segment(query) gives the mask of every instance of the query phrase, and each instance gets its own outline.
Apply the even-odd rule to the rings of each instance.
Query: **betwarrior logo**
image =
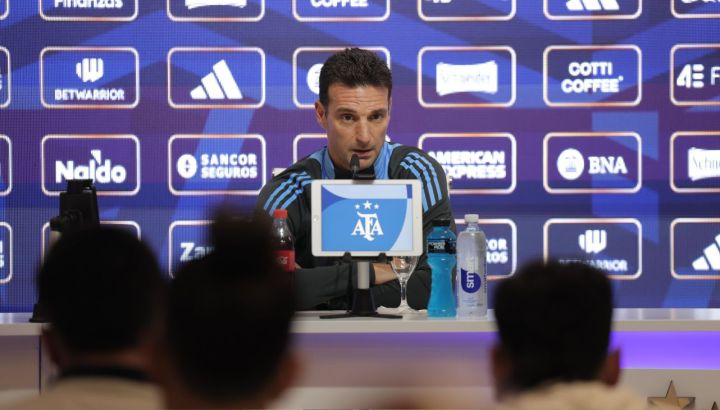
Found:
[[[125,167],[121,165],[114,165],[110,159],[103,159],[102,150],[91,150],[91,160],[86,164],[76,164],[75,161],[55,161],[55,183],[59,184],[71,179],[92,179],[97,183],[108,184],[112,183],[117,184],[125,183],[127,176],[127,171]]]

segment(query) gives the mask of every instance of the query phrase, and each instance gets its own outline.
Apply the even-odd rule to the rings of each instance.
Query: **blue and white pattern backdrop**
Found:
[[[720,85],[720,2],[696,0],[209,0],[0,0],[0,311],[28,311],[35,300],[34,277],[47,241],[47,221],[57,213],[57,196],[68,178],[93,177],[97,182],[102,221],[131,229],[152,245],[169,277],[181,262],[210,251],[205,232],[211,209],[222,202],[250,209],[273,168],[285,167],[324,144],[312,110],[319,70],[326,56],[348,45],[371,48],[390,64],[394,77],[390,140],[421,147],[437,159],[453,178],[451,198],[456,219],[467,212],[478,213],[490,239],[488,256],[491,287],[527,260],[546,257],[588,261],[607,270],[617,289],[617,304],[622,307],[720,307]]]

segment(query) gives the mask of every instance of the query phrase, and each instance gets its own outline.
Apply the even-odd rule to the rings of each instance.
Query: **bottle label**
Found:
[[[461,286],[463,291],[467,293],[475,293],[479,291],[482,284],[482,280],[479,274],[475,272],[469,272],[461,268]]]
[[[295,272],[295,250],[277,250],[276,253],[276,259],[278,263],[281,267],[283,271],[290,272]]]
[[[455,241],[452,241],[444,239],[438,240],[428,240],[427,245],[427,253],[444,253],[455,254],[456,250]]]

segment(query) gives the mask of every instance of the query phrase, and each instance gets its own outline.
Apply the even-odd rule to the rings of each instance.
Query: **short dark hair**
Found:
[[[188,262],[180,268],[170,286],[167,332],[170,354],[180,378],[187,389],[205,400],[220,403],[249,398],[272,379],[287,351],[290,339],[289,327],[294,311],[294,302],[291,275],[279,269],[274,252],[275,244],[268,220],[252,218],[221,218],[215,222],[211,231],[213,251],[202,258]]]
[[[160,316],[164,305],[164,293],[166,284],[156,260],[150,249],[138,239],[136,235],[127,231],[108,227],[99,227],[80,230],[64,234],[50,249],[40,269],[37,279],[39,301],[48,316],[53,330],[57,333],[66,349],[73,353],[108,353],[135,347],[144,333],[161,324]]]
[[[349,87],[371,86],[388,88],[388,99],[391,95],[392,89],[392,75],[387,65],[378,55],[371,51],[358,48],[348,48],[333,55],[327,59],[321,70],[319,80],[319,99],[325,108],[329,103],[328,89],[332,84],[339,83]]]
[[[509,383],[517,390],[527,390],[548,382],[590,381],[596,379],[607,355],[612,319],[612,287],[606,275],[601,271],[588,265],[579,263],[561,264],[557,262],[534,262],[524,267],[512,277],[502,281],[498,286],[495,295],[495,313],[502,351],[509,357],[511,370]]]

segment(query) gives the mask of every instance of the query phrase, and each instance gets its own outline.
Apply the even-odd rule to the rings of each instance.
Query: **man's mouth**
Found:
[[[364,149],[366,150],[358,149],[354,149],[356,150],[352,150],[352,153],[357,155],[359,159],[368,159],[371,157],[373,150],[371,149]]]

